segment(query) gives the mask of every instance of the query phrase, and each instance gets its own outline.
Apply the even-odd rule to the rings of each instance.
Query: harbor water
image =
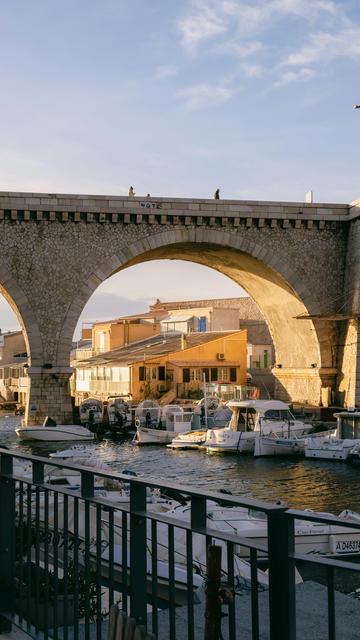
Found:
[[[223,489],[230,491],[235,495],[274,502],[281,500],[293,508],[326,511],[337,514],[347,507],[360,512],[360,467],[340,462],[331,462],[286,458],[255,458],[251,455],[241,455],[231,454],[209,455],[202,451],[175,451],[162,446],[149,446],[139,447],[130,439],[119,441],[105,438],[102,442],[91,442],[80,445],[89,449],[89,455],[95,455],[117,472],[131,470],[144,477],[160,479],[179,484],[216,491]],[[21,417],[0,415],[0,444],[20,451],[48,457],[49,453],[70,447],[73,443],[22,443],[17,440],[14,428],[20,424]]]

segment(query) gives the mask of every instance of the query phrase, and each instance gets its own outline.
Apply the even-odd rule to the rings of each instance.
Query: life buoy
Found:
[[[136,428],[139,428],[141,423],[140,419],[141,418],[137,417],[135,419],[135,424]]]

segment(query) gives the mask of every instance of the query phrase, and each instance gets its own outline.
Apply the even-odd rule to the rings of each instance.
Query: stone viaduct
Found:
[[[40,423],[48,413],[62,423],[72,422],[71,399],[69,395],[69,357],[73,333],[83,307],[100,284],[116,272],[129,266],[155,259],[183,259],[209,266],[230,277],[245,289],[259,306],[269,326],[276,350],[275,373],[278,397],[320,405],[323,387],[332,389],[338,401],[349,407],[360,403],[360,357],[358,329],[360,306],[360,201],[350,205],[244,201],[122,197],[0,192],[0,290],[16,313],[24,330],[29,358],[28,372],[30,387],[25,423]]]

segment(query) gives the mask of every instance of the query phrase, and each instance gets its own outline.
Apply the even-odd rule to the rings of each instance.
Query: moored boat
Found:
[[[360,412],[356,411],[346,411],[333,414],[337,419],[337,427],[334,434],[323,438],[313,437],[306,438],[305,445],[305,458],[311,458],[337,461],[346,461],[349,457],[352,450],[358,445],[360,445]]]
[[[176,437],[179,432],[186,431],[191,423],[191,413],[184,413],[183,409],[178,405],[166,405],[163,409],[162,414],[162,418],[157,427],[153,428],[145,426],[137,425],[137,428],[134,440],[138,445],[147,444],[168,444]],[[185,415],[187,419],[184,420]]]
[[[292,437],[280,437],[275,434],[272,434],[268,436],[260,436],[255,439],[254,454],[255,457],[266,456],[290,456],[294,455],[299,456],[304,454],[305,443],[303,439]]]
[[[100,400],[93,398],[88,398],[81,402],[79,408],[79,412],[81,424],[85,426],[89,429],[95,431],[97,426],[102,424],[103,418],[103,412],[104,414],[103,404]]]
[[[222,429],[213,430],[209,428],[204,445],[208,453],[224,452],[237,453],[250,453],[254,452],[256,438],[260,436],[267,436],[274,434],[279,437],[286,435],[299,437],[311,431],[313,425],[295,419],[285,402],[274,400],[247,400],[243,401],[230,401],[227,405],[233,412],[229,425]]]
[[[57,425],[55,421],[51,421],[51,426],[48,419],[46,419],[43,425],[37,425],[33,426],[21,427],[15,429],[17,437],[24,441],[30,441],[32,440],[48,442],[56,442],[94,440],[94,434],[89,431],[89,429],[79,425]]]

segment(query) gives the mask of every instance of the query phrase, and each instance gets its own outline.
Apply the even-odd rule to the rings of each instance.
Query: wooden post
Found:
[[[205,617],[204,640],[219,640],[221,623],[221,605],[219,597],[219,593],[221,573],[221,547],[216,545],[209,545],[207,553],[207,570],[206,593]]]

